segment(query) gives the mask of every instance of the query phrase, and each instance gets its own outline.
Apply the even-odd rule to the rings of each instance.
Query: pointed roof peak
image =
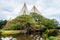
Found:
[[[24,1],[24,4],[21,11],[22,15],[26,15],[28,11],[26,3]]]
[[[24,2],[24,5],[26,5],[26,2]]]
[[[26,3],[24,2],[23,6],[26,6]]]
[[[34,4],[33,7],[36,7]]]
[[[35,5],[34,5],[31,10],[31,12],[38,13],[40,13],[36,7]]]
[[[36,6],[34,4],[33,6],[30,12],[29,12],[25,1],[23,5],[23,6],[20,12],[22,15],[28,15],[26,14],[32,12],[36,13],[40,13]]]

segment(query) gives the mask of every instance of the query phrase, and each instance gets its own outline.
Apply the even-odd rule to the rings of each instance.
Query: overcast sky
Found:
[[[36,5],[37,9],[41,12],[42,15],[46,17],[51,19],[55,19],[60,22],[60,0],[0,0],[0,20],[5,19],[14,18],[18,15],[21,14],[20,11],[25,1],[26,3],[29,11],[30,9],[31,11],[32,6],[35,5]]]

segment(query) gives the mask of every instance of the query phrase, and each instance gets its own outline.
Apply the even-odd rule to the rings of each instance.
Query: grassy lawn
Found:
[[[27,32],[24,30],[2,30],[2,35],[7,34],[7,35],[12,34],[17,34]]]

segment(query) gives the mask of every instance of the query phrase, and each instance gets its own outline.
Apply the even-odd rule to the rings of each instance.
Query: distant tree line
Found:
[[[6,25],[7,21],[8,20],[0,20],[0,29],[4,28],[2,27]]]

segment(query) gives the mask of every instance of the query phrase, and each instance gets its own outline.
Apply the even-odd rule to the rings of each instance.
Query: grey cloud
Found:
[[[1,8],[1,10],[11,12],[14,10],[12,7],[5,7]]]

